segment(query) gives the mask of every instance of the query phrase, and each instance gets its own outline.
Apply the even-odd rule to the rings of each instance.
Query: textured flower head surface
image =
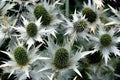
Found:
[[[36,54],[38,50],[38,48],[42,45],[36,46],[38,47],[33,47],[33,48],[29,50],[23,46],[23,42],[21,42],[17,40],[17,41],[14,45],[14,49],[12,50],[11,48],[10,51],[0,51],[3,53],[9,56],[10,60],[8,61],[4,61],[3,63],[5,64],[0,65],[0,68],[3,68],[4,70],[8,70],[6,71],[10,73],[9,77],[10,76],[13,74],[19,75],[19,78],[23,77],[21,76],[24,75],[25,79],[26,77],[30,77],[29,72],[33,71],[32,70],[32,65],[35,61],[43,59],[50,59],[46,57],[41,57],[40,55]],[[17,74],[16,72],[17,70]],[[24,73],[22,74],[20,73]]]
[[[29,21],[22,16],[24,26],[16,27],[12,27],[20,33],[19,35],[15,34],[17,35],[15,36],[19,36],[19,39],[25,40],[28,45],[29,49],[35,42],[36,41],[44,43],[43,39],[43,35],[44,36],[51,34],[52,34],[52,30],[55,31],[52,29],[48,29],[48,30],[42,27],[41,26],[41,17],[37,20],[35,22],[33,21]],[[55,35],[54,33],[53,35]]]
[[[47,54],[49,54],[51,59],[52,60],[50,60],[46,62],[47,64],[43,69],[39,70],[39,72],[49,69],[51,69],[55,71],[53,74],[55,75],[56,71],[57,72],[61,74],[57,76],[59,76],[65,73],[70,70],[72,70],[76,72],[79,76],[82,76],[78,69],[77,70],[78,66],[78,61],[83,58],[87,55],[93,52],[94,51],[88,51],[80,52],[83,50],[77,51],[74,53],[73,52],[71,49],[71,43],[67,42],[66,43],[65,45],[61,46],[58,45],[54,43],[52,39],[48,38],[50,39],[47,41],[48,46],[47,49]],[[52,77],[53,79],[53,76]]]
[[[96,51],[100,51],[105,61],[106,66],[108,62],[108,61],[110,58],[111,53],[113,53],[116,57],[117,55],[120,56],[120,52],[116,45],[119,41],[120,43],[120,37],[115,36],[115,31],[116,33],[117,29],[113,28],[108,31],[106,31],[104,27],[100,27],[97,35],[89,35],[90,39],[94,42],[94,50]]]
[[[71,39],[72,42],[73,40],[73,42],[79,38],[82,37],[82,38],[87,40],[88,42],[87,34],[89,30],[89,24],[85,18],[85,16],[83,16],[83,14],[79,12],[78,14],[76,11],[76,9],[73,15],[73,19],[71,22],[70,20],[66,18],[62,15],[63,20],[67,21],[65,22],[67,23],[63,26],[66,28],[66,32],[65,35],[70,35]]]

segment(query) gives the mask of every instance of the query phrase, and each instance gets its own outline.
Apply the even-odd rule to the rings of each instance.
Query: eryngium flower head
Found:
[[[92,22],[96,21],[97,15],[92,9],[88,8],[83,8],[82,13],[84,14],[82,15],[86,15],[85,16],[88,20],[88,21],[92,23]]]
[[[31,72],[33,69],[31,68],[34,63],[38,60],[45,59],[50,59],[46,57],[42,57],[37,54],[38,53],[38,49],[41,45],[41,44],[38,46],[37,47],[33,46],[31,47],[33,48],[28,49],[28,46],[27,48],[23,46],[24,44],[24,42],[22,41],[17,40],[17,41],[14,46],[11,45],[12,48],[8,50],[11,52],[1,51],[1,52],[9,56],[10,60],[8,61],[4,61],[3,63],[5,64],[0,65],[0,68],[3,68],[4,70],[4,72],[10,73],[9,77],[13,74],[15,73],[16,75],[20,75],[16,77],[18,78],[16,79],[21,80],[22,77],[22,80],[25,80],[27,77],[30,78]],[[9,79],[12,80],[14,79]],[[24,78],[23,76],[24,74]]]
[[[108,46],[112,43],[112,39],[110,35],[108,34],[103,34],[100,39],[100,44],[101,42],[102,46]]]
[[[30,37],[34,37],[37,33],[37,27],[35,23],[29,23],[27,27],[27,33]]]
[[[22,47],[17,47],[16,49],[15,47],[14,53],[14,57],[18,65],[19,65],[23,66],[28,64],[29,60],[26,50]]]
[[[73,44],[69,41],[65,41],[64,39],[65,43],[64,41],[62,46],[57,45],[52,38],[49,37],[48,40],[47,44],[48,44],[47,50],[48,50],[46,54],[52,54],[50,55],[51,59],[52,60],[46,61],[46,65],[41,69],[40,68],[39,72],[50,69],[54,70],[56,72],[60,72],[60,74],[58,74],[59,76],[62,75],[72,69],[74,71],[80,76],[82,76],[79,70],[78,69],[78,61],[83,58],[87,55],[91,53],[93,53],[93,50],[92,52],[90,51],[80,52],[82,51],[82,47],[80,51],[76,51],[74,54],[71,48],[71,44]],[[55,76],[54,72],[52,75]],[[49,78],[52,80],[53,77]]]
[[[54,65],[57,69],[61,69],[66,68],[69,64],[69,55],[68,51],[64,48],[60,48],[56,51],[55,55],[53,65],[54,63]]]
[[[37,19],[39,19],[42,15],[42,25],[44,25],[45,26],[50,24],[51,20],[51,16],[50,15],[44,7],[39,5],[40,6],[36,6],[36,8],[34,10],[34,14]]]
[[[86,21],[82,20],[74,23],[74,27],[75,31],[80,32],[84,31],[84,29],[87,25]]]
[[[115,34],[115,32],[118,30],[115,28],[113,28],[109,30],[109,31],[104,28],[106,27],[99,27],[99,30],[97,35],[89,35],[89,39],[91,39],[94,43],[94,50],[96,51],[100,51],[102,55],[103,59],[104,58],[106,66],[107,64],[109,59],[110,61],[110,56],[112,52],[116,57],[117,55],[120,56],[120,52],[116,45],[116,44],[120,42],[120,37],[117,37]]]

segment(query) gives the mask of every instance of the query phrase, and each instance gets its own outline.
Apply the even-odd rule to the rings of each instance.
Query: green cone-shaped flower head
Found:
[[[86,17],[88,21],[92,23],[92,22],[96,21],[97,15],[92,9],[88,8],[83,8],[82,12],[83,14],[84,16],[85,14],[85,18]]]
[[[64,48],[59,48],[56,52],[55,54],[54,61],[53,63],[56,68],[59,69],[67,68],[69,65],[69,55],[68,51]]]
[[[22,47],[17,47],[14,51],[14,57],[18,65],[23,66],[27,65],[29,61],[29,60],[26,50]]]
[[[74,25],[74,29],[76,32],[80,32],[84,31],[84,29],[87,25],[86,21],[82,20],[81,21],[75,22]]]
[[[37,32],[37,27],[35,23],[29,23],[27,26],[27,30],[26,28],[27,34],[31,37],[32,37],[36,36]]]
[[[108,34],[103,34],[100,39],[100,41],[101,45],[107,47],[105,46],[109,46],[112,42],[112,39],[110,35]]]
[[[41,22],[42,20],[42,25],[46,26],[50,24],[51,20],[52,20],[50,15],[46,9],[42,6],[38,5],[40,6],[36,6],[36,8],[34,10],[34,14],[37,19],[39,19],[42,15],[42,19]]]

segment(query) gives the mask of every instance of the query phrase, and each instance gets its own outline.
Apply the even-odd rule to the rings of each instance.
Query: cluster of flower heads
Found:
[[[3,70],[3,74],[8,73],[9,73],[8,78],[9,78],[14,74],[18,80],[25,80],[28,78],[34,80],[76,80],[80,78],[86,79],[86,75],[92,80],[114,80],[114,76],[120,77],[120,75],[115,73],[114,62],[120,55],[118,44],[120,41],[119,33],[120,19],[120,11],[116,10],[109,5],[108,4],[108,8],[105,7],[101,0],[88,0],[88,2],[83,4],[83,8],[80,10],[75,10],[71,18],[66,17],[62,12],[60,7],[64,4],[59,0],[53,2],[49,0],[11,0],[0,0],[0,46],[3,46],[9,38],[9,41],[5,50],[0,50],[1,54],[5,54],[11,59],[7,60],[1,62],[4,63],[0,66]],[[4,74],[0,77],[4,79]],[[109,15],[111,11],[112,15]],[[109,60],[113,58],[113,61]]]

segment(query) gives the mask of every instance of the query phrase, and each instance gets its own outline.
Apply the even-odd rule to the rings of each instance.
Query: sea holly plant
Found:
[[[35,42],[36,41],[38,41],[44,43],[43,39],[42,38],[43,35],[50,34],[47,32],[50,32],[46,30],[43,28],[42,30],[41,25],[41,16],[38,20],[34,21],[29,21],[27,20],[22,16],[24,26],[18,27],[13,27],[16,31],[17,29],[17,32],[21,33],[16,35],[20,36],[19,37],[19,39],[25,40],[28,45],[29,49]]]
[[[104,28],[103,30],[103,27],[100,27],[98,31],[98,37],[96,37],[92,35],[89,36],[92,41],[96,41],[94,43],[94,49],[97,51],[101,50],[100,51],[105,61],[105,64],[107,64],[107,63],[110,58],[110,56],[109,58],[111,51],[116,57],[117,55],[120,56],[120,55],[119,51],[120,53],[119,48],[118,50],[116,44],[119,43],[120,38],[119,40],[120,37],[115,37],[114,35],[116,31],[116,29],[114,29],[114,28],[108,31],[107,32]]]
[[[67,19],[63,16],[63,18],[66,22],[66,25],[64,25],[66,29],[66,31],[65,35],[69,35],[71,37],[71,41],[73,42],[77,40],[78,38],[82,38],[88,41],[89,41],[87,37],[87,34],[89,30],[89,25],[87,21],[88,20],[84,18],[86,17],[81,13],[77,13],[75,9],[75,11],[73,15],[73,20],[71,21]]]
[[[71,48],[71,44],[73,44],[69,41],[66,42],[66,40],[64,44],[63,42],[63,46],[60,46],[54,43],[53,40],[49,39],[49,41],[47,41],[48,46],[47,50],[48,49],[47,55],[48,54],[49,54],[51,58],[51,60],[49,60],[45,63],[49,64],[47,65],[42,69],[38,72],[40,72],[44,70],[51,69],[55,71],[55,73],[59,73],[57,76],[57,80],[58,79],[63,79],[60,77],[63,73],[64,74],[68,71],[72,69],[72,70],[78,74],[78,75],[82,77],[82,75],[78,69],[78,61],[83,58],[87,55],[94,52],[95,51],[83,51],[82,53],[82,47],[80,51],[73,52]],[[56,78],[56,76],[54,77],[53,78],[53,79]]]
[[[17,75],[23,73],[20,77],[25,74],[27,75],[25,76],[30,78],[29,72],[30,72],[32,68],[32,64],[37,60],[44,59],[50,59],[46,57],[39,57],[41,56],[36,54],[38,50],[36,49],[38,49],[40,45],[38,47],[34,47],[30,50],[26,49],[23,45],[24,45],[23,42],[17,41],[19,42],[16,42],[13,51],[11,48],[10,52],[8,51],[0,51],[3,53],[9,56],[10,60],[11,61],[5,61],[3,62],[4,64],[0,66],[1,67],[5,68],[6,67],[10,68],[9,69],[10,70],[6,72],[10,72],[9,78],[12,74],[16,73],[16,70],[17,72],[18,70]],[[4,69],[7,70],[8,70],[8,69]]]
[[[0,73],[0,80],[120,80],[120,74],[119,70],[120,57],[119,59],[120,53],[120,28],[120,13],[119,8],[115,9],[112,5],[105,4],[105,0],[76,0],[75,3],[74,0],[16,0],[0,0],[0,64],[0,69],[2,70]],[[75,5],[69,5],[70,1],[73,1]]]

